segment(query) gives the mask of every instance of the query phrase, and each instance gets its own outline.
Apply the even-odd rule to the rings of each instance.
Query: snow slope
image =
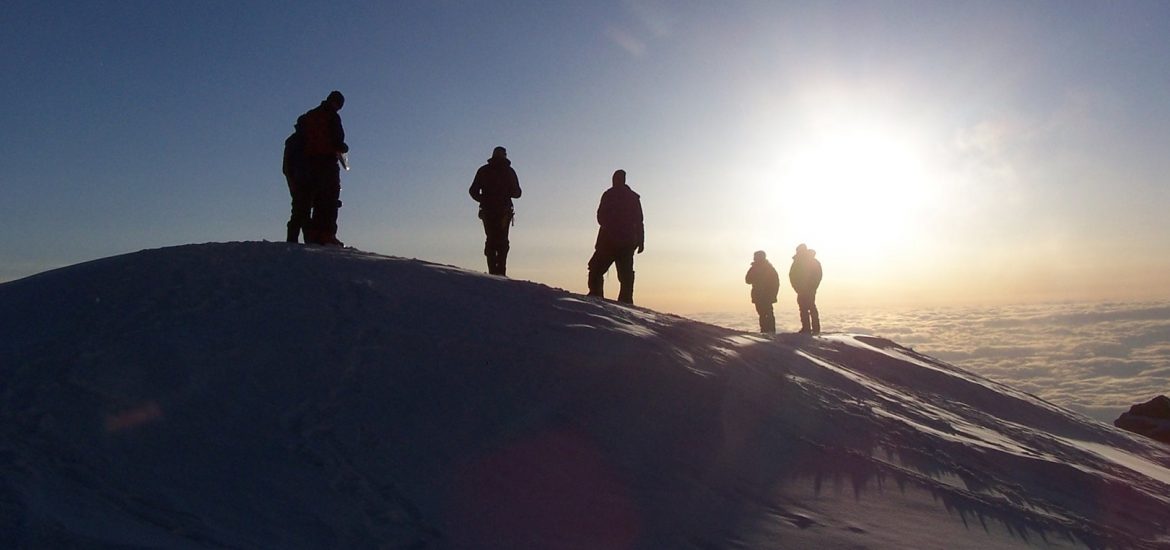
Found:
[[[768,339],[542,286],[414,260],[280,243],[230,243],[180,246],[108,258],[0,284],[0,547],[325,548],[807,548],[1170,547],[1170,448],[1088,419],[879,338],[842,334]]]

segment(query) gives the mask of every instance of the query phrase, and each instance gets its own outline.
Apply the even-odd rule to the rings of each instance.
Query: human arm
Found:
[[[483,189],[482,176],[483,169],[482,168],[477,171],[472,183],[468,190],[470,197],[478,203],[482,202]]]
[[[334,138],[334,148],[337,153],[349,153],[349,148],[345,141],[345,134],[340,117],[335,112],[331,122],[333,127],[332,131]]]
[[[637,253],[640,254],[644,252],[644,243],[645,239],[644,222],[642,207],[640,202],[640,198],[635,199],[638,238],[638,244]]]
[[[521,198],[522,190],[520,186],[518,181],[518,177],[514,169],[509,167],[511,189],[510,190],[510,198]]]

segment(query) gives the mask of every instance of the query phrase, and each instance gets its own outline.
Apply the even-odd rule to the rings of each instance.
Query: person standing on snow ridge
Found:
[[[512,167],[505,148],[500,145],[493,150],[492,157],[478,169],[469,190],[469,194],[479,205],[479,217],[483,223],[485,235],[485,254],[489,274],[506,276],[507,256],[510,248],[509,239],[509,231],[514,219],[514,211],[512,199],[520,198],[522,193],[516,172]]]
[[[808,249],[806,245],[802,243],[797,248],[789,274],[791,284],[796,293],[802,328],[799,332],[803,334],[820,334],[820,328],[819,313],[815,304],[816,293],[822,278],[822,268],[820,262],[815,257],[815,250]]]
[[[302,230],[306,230],[306,242],[308,237],[307,232],[311,214],[311,204],[312,196],[304,182],[303,144],[301,133],[294,131],[285,141],[283,155],[282,172],[286,179],[291,198],[291,214],[287,226],[286,242],[293,243],[299,242]]]
[[[309,199],[311,214],[304,230],[306,243],[336,246],[344,246],[337,238],[337,219],[340,206],[340,179],[339,160],[349,151],[339,113],[346,100],[340,91],[332,91],[319,106],[308,111],[299,117],[296,123],[296,133],[301,136],[301,160],[303,164],[299,184],[304,186]],[[292,237],[291,219],[289,232]]]
[[[751,298],[759,316],[760,332],[766,334],[775,334],[776,330],[773,305],[777,300],[779,285],[778,273],[773,266],[766,258],[766,254],[763,250],[754,252],[753,262],[745,276],[745,282],[752,286]]]
[[[632,304],[634,280],[634,254],[644,252],[644,218],[639,195],[626,186],[626,171],[618,169],[612,176],[612,187],[603,193],[597,213],[597,220],[600,226],[595,244],[595,251],[588,263],[588,295],[603,297],[604,277],[610,266],[616,264],[617,275],[620,285],[617,301]]]

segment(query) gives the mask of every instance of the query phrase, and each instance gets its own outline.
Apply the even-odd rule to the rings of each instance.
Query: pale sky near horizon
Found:
[[[8,155],[1,167],[0,281],[139,249],[212,241],[283,240],[289,200],[280,169],[281,145],[296,118],[335,89],[345,92],[344,122],[354,170],[344,174],[339,238],[358,249],[484,270],[483,234],[466,187],[495,145],[507,146],[523,188],[513,232],[508,275],[582,293],[596,229],[595,209],[614,169],[624,168],[646,211],[647,252],[637,257],[636,303],[674,313],[751,309],[743,276],[756,249],[765,249],[781,273],[801,241],[817,250],[826,274],[819,301],[830,306],[930,305],[1170,298],[1170,154],[1170,2],[676,2],[631,0],[608,2],[447,2],[297,3],[275,2],[7,2],[2,27],[3,69],[0,141]],[[781,291],[781,308],[793,301],[791,290]]]

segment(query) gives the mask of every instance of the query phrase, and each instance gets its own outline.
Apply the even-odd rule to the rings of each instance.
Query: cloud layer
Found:
[[[925,353],[1099,420],[1109,423],[1133,404],[1170,392],[1170,302],[1140,303],[1054,304],[973,308],[924,309],[893,311],[821,311],[824,330],[871,334],[885,337]],[[757,327],[754,311],[694,316],[703,321],[753,332]],[[777,303],[778,328],[784,332],[798,329],[795,307],[790,312]]]

